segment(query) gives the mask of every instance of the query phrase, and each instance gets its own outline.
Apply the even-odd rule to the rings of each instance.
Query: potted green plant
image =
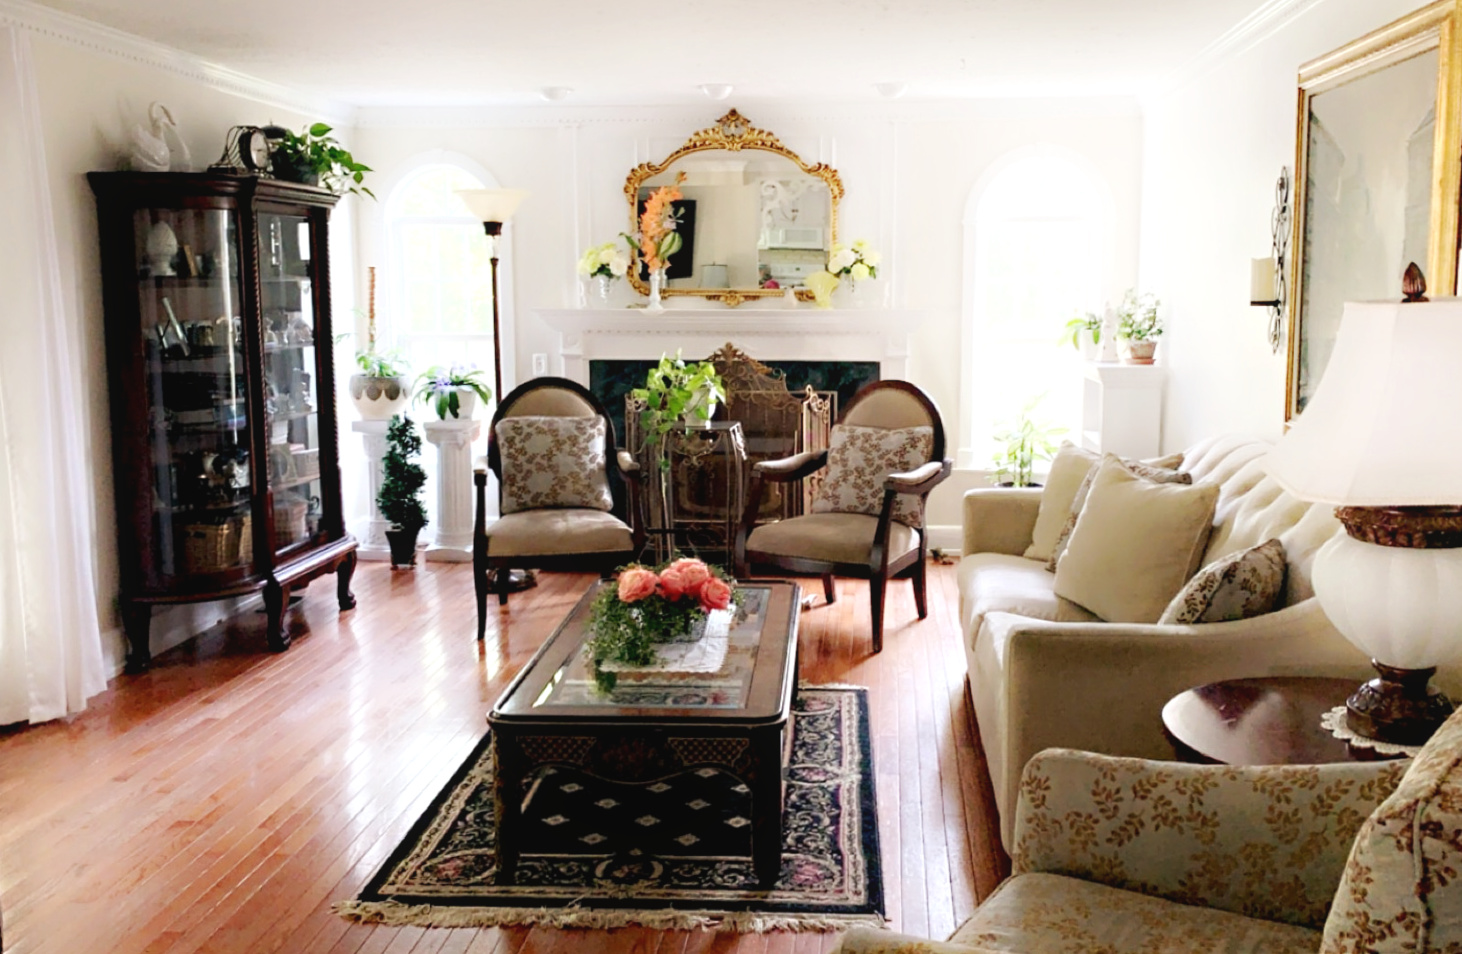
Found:
[[[360,371],[349,378],[349,388],[352,400],[362,420],[387,420],[404,410],[410,401],[411,387],[407,367],[395,352],[362,351],[356,354],[355,360]]]
[[[1133,290],[1127,290],[1117,310],[1118,323],[1116,338],[1123,348],[1125,364],[1152,364],[1158,337],[1163,334],[1163,324],[1158,315],[1159,300],[1151,295],[1139,295]]]
[[[474,414],[479,400],[485,404],[491,399],[492,391],[483,376],[485,372],[471,363],[446,366],[431,366],[417,378],[416,399],[433,407],[439,419],[470,419]]]
[[[1085,312],[1074,317],[1067,322],[1060,343],[1069,344],[1079,352],[1083,360],[1096,360],[1100,343],[1104,316],[1096,312]]]
[[[1000,486],[1026,487],[1038,485],[1033,481],[1035,462],[1051,460],[1058,448],[1054,439],[1066,433],[1066,429],[1038,423],[1031,414],[1045,395],[1040,395],[1027,402],[1012,425],[995,435],[994,439],[1002,445],[1001,450],[991,459],[996,469],[991,481]]]
[[[711,420],[718,404],[726,400],[724,385],[714,365],[708,361],[687,364],[678,352],[674,359],[663,353],[657,366],[648,371],[645,387],[631,390],[632,397],[645,404],[640,418],[646,447],[663,449],[663,438],[678,421],[688,425],[705,424]],[[662,468],[668,468],[668,461],[663,452],[658,454]]]
[[[421,494],[426,480],[426,472],[416,461],[421,449],[421,438],[409,417],[399,414],[392,417],[388,425],[386,437],[387,450],[383,459],[382,479],[376,500],[381,517],[392,525],[392,529],[386,531],[393,568],[414,566],[416,543],[420,530],[428,523]]]
[[[286,130],[271,154],[271,168],[276,178],[312,185],[322,185],[336,194],[351,193],[363,193],[374,198],[374,193],[362,184],[366,172],[374,171],[370,167],[359,162],[331,135],[332,127],[324,123],[315,123],[299,134]]]

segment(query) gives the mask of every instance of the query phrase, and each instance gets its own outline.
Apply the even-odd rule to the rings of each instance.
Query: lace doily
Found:
[[[728,651],[731,611],[717,610],[709,613],[706,620],[705,635],[692,641],[660,643],[656,645],[657,660],[649,665],[637,666],[610,660],[603,661],[600,665],[601,671],[622,673],[715,673],[721,669]]]
[[[1321,726],[1330,731],[1333,736],[1360,748],[1370,749],[1384,755],[1397,755],[1414,756],[1421,751],[1422,746],[1410,746],[1380,741],[1359,735],[1349,728],[1346,718],[1346,707],[1342,704],[1321,715]]]

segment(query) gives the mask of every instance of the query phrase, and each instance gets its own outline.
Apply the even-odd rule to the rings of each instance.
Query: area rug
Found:
[[[750,862],[749,790],[733,776],[709,767],[641,785],[621,785],[559,769],[546,769],[534,782],[523,823],[530,826],[513,885],[496,885],[492,755],[486,737],[355,900],[336,904],[336,912],[354,921],[444,927],[541,924],[563,927],[602,928],[639,925],[663,929],[701,928],[732,931],[841,930],[854,923],[882,924],[883,897],[866,689],[853,687],[803,687],[794,701],[792,747],[786,790],[781,875],[772,890],[758,890]]]

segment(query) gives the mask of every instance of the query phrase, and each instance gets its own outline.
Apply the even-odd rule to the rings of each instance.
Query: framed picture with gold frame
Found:
[[[1316,389],[1332,350],[1345,300],[1400,299],[1402,273],[1412,260],[1424,269],[1432,294],[1452,295],[1457,288],[1459,185],[1462,181],[1462,11],[1462,0],[1440,0],[1301,67],[1298,80],[1298,125],[1293,249],[1289,278],[1286,423],[1301,412]]]

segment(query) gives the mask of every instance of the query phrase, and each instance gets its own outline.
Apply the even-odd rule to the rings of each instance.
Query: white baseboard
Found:
[[[963,539],[963,529],[961,525],[932,525],[928,526],[929,542],[929,548],[948,550],[958,553],[962,547]]]
[[[153,611],[150,629],[150,649],[154,657],[203,633],[226,620],[262,608],[262,595],[253,595],[199,603],[156,607]],[[125,666],[125,658],[128,644],[120,627],[114,626],[103,633],[104,644],[108,647],[107,660],[111,679],[121,675]]]

